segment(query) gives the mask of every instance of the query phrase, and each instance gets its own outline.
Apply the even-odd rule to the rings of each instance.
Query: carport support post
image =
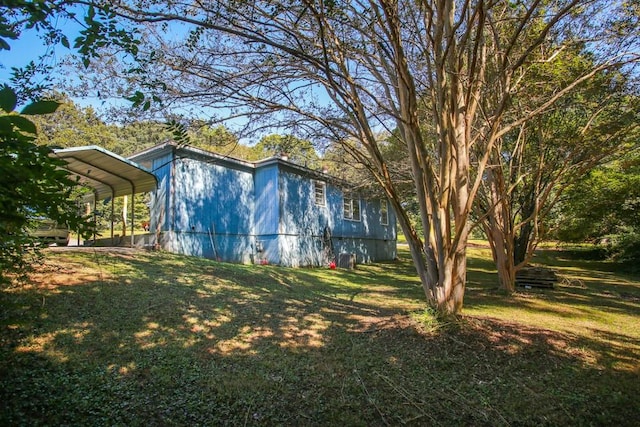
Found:
[[[134,237],[135,215],[135,185],[132,181],[131,184],[132,191],[131,202],[131,234],[130,247],[134,247]]]
[[[97,234],[97,207],[98,193],[94,191],[93,206],[93,246],[96,246]]]
[[[81,209],[82,205],[82,201],[79,197],[77,200],[76,198],[76,204],[77,212],[78,216],[84,219],[87,217],[83,214]],[[80,230],[77,230],[77,246],[80,246],[81,240],[81,235]]]
[[[114,221],[115,215],[114,196],[114,192],[112,188],[111,197],[111,211],[110,222],[111,240],[111,244],[113,247],[114,243]]]

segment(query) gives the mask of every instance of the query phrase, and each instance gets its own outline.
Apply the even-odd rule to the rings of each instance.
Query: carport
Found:
[[[94,215],[96,211],[95,202],[111,197],[111,217],[114,218],[114,198],[122,196],[131,195],[131,246],[134,246],[135,202],[134,194],[154,191],[157,186],[157,179],[150,171],[135,163],[116,154],[98,146],[85,146],[53,150],[53,155],[65,161],[64,169],[68,171],[72,176],[77,177],[79,183],[93,189],[94,197]],[[111,241],[114,242],[114,223],[112,219],[111,224]]]

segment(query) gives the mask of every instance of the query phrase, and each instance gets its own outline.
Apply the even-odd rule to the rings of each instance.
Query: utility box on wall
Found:
[[[338,259],[338,267],[341,268],[350,269],[354,269],[356,265],[356,255],[352,253],[340,253]]]

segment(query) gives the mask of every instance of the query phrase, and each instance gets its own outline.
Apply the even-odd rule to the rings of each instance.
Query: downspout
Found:
[[[175,184],[176,164],[175,166],[176,158],[176,150],[174,146],[172,149],[172,156],[170,173],[171,177],[171,182],[169,196],[169,204],[170,202],[169,211],[169,230],[172,240],[173,238],[174,227],[175,217]]]

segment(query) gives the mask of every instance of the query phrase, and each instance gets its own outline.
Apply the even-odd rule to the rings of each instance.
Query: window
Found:
[[[344,218],[350,220],[356,221],[360,221],[360,201],[361,200],[345,196],[344,201]]]
[[[388,202],[386,199],[382,199],[381,201],[380,199],[380,223],[383,225],[388,225],[389,218],[388,215]]]
[[[326,183],[321,181],[313,181],[314,185],[314,194],[315,204],[319,206],[325,206],[326,204]]]

